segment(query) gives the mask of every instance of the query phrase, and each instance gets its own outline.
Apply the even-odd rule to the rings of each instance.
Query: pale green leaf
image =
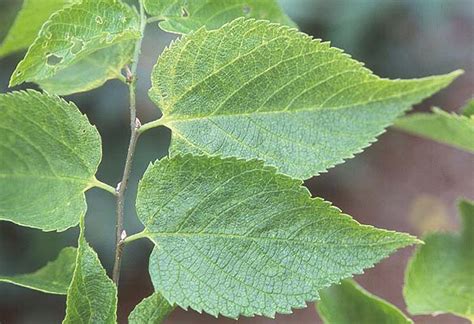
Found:
[[[134,309],[129,316],[129,324],[161,324],[176,307],[171,305],[160,294],[155,292],[155,293],[148,297],[142,300]]]
[[[181,34],[187,34],[204,26],[208,29],[215,29],[237,18],[242,17],[262,19],[285,25],[296,27],[295,23],[290,20],[285,14],[279,6],[277,0],[191,0],[145,0],[145,7],[148,13],[154,17],[153,19],[162,20],[159,24],[160,28],[166,31]]]
[[[62,94],[66,94],[89,90],[102,84],[108,79],[118,76],[122,67],[131,57],[130,42],[140,37],[138,16],[137,11],[117,0],[86,0],[71,6],[59,11],[52,15],[42,28],[38,36],[29,49],[24,59],[20,62],[12,76],[9,86],[14,86],[26,81],[44,84],[46,89]],[[90,74],[87,79],[74,84],[74,75],[78,70],[82,70],[79,76]],[[114,45],[126,43],[120,47]]]
[[[63,324],[91,323],[114,324],[117,322],[117,287],[107,275],[96,253],[87,242],[84,235],[84,217],[81,220],[81,230],[78,245],[76,264],[72,281],[67,293],[66,314]]]
[[[473,117],[474,115],[474,99],[471,99],[462,109],[462,114],[467,117]]]
[[[90,55],[67,68],[59,71],[56,75],[48,79],[39,81],[39,85],[44,89],[50,92],[60,95],[66,95],[72,93],[90,90],[99,87],[104,84],[107,80],[121,77],[121,70],[129,61],[135,46],[134,41],[120,43],[108,48],[102,49]]]
[[[409,312],[416,315],[427,314],[452,313],[474,320],[474,204],[470,201],[462,200],[459,205],[460,212],[463,224],[461,233],[457,234],[451,233],[436,233],[428,235],[424,240],[426,244],[420,247],[410,261],[406,271],[404,293]]]
[[[137,201],[137,212],[145,228],[144,234],[157,244],[150,258],[150,273],[156,291],[161,293],[168,301],[184,308],[188,307],[215,315],[220,314],[234,318],[240,315],[249,316],[260,314],[271,317],[276,313],[290,313],[292,308],[306,307],[306,302],[318,299],[318,290],[358,273],[373,265],[397,249],[415,243],[416,239],[408,235],[361,225],[320,198],[312,199],[301,181],[276,173],[274,168],[264,166],[262,161],[246,161],[227,158],[185,155],[162,160],[149,167],[140,183]]]
[[[33,91],[0,94],[0,220],[7,220],[20,225],[37,228],[47,231],[62,231],[79,223],[80,216],[85,214],[87,208],[84,192],[96,184],[95,174],[101,159],[101,142],[99,133],[80,112],[73,103],[68,103],[58,97]]]
[[[469,152],[474,153],[474,116],[459,115],[454,113],[449,113],[434,107],[432,113],[417,113],[406,116],[397,120],[395,127],[406,132],[416,135],[449,145]]]
[[[33,42],[41,27],[54,12],[74,2],[78,2],[75,0],[24,0],[22,7],[17,16],[14,23],[0,46],[0,58],[15,52],[28,48]]]
[[[395,306],[373,295],[351,280],[345,280],[338,285],[334,285],[322,291],[321,292],[321,300],[317,305],[317,309],[325,324],[353,324],[357,323],[376,324],[409,324],[414,322],[408,318]]]
[[[76,248],[68,247],[61,250],[58,256],[55,260],[48,263],[43,267],[33,273],[10,276],[0,276],[0,282],[10,283],[12,284],[47,293],[65,295],[71,282],[75,266],[76,254]]]
[[[187,153],[232,156],[249,159],[256,158],[264,160],[267,164],[278,167],[280,171],[296,178],[306,179],[352,157],[366,147],[407,108],[449,84],[461,72],[457,71],[447,75],[411,80],[395,80],[381,79],[339,50],[295,30],[262,21],[238,19],[217,30],[209,31],[202,29],[173,44],[158,60],[153,72],[150,96],[163,112],[164,118],[157,123],[148,126],[165,125],[172,130],[171,155]]]

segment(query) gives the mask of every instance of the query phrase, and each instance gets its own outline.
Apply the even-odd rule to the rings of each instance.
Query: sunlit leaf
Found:
[[[66,94],[89,90],[102,84],[109,79],[118,76],[125,63],[132,58],[131,41],[141,36],[137,11],[117,0],[85,0],[80,3],[68,7],[53,14],[45,24],[24,58],[19,64],[14,72],[10,81],[10,87],[26,81],[33,82],[45,87],[48,91],[60,94]],[[77,82],[76,75],[80,77],[85,75],[88,77]]]
[[[0,46],[0,57],[2,57],[27,48],[32,44],[41,27],[54,12],[70,4],[79,1],[77,0],[24,0],[22,7],[7,35]]]
[[[187,153],[217,155],[250,159],[255,158],[263,160],[269,165],[278,167],[279,171],[296,178],[306,179],[348,159],[368,146],[406,109],[448,85],[461,72],[457,71],[443,76],[409,80],[390,80],[377,77],[359,63],[340,51],[295,30],[262,21],[238,19],[217,30],[209,31],[202,29],[176,42],[160,56],[153,72],[150,96],[162,111],[164,116],[157,124],[168,126],[172,131],[171,155]]]
[[[145,228],[145,233],[156,245],[150,259],[150,273],[155,289],[169,301],[185,308],[189,307],[215,315],[220,314],[233,318],[260,314],[271,317],[278,313],[290,313],[292,308],[303,308],[307,302],[319,299],[318,290],[358,273],[373,265],[399,248],[415,243],[417,239],[405,234],[381,230],[361,225],[320,198],[312,199],[301,181],[276,173],[274,168],[264,166],[262,162],[187,155],[162,160],[149,167],[140,183],[136,210]]]
[[[474,208],[474,204],[470,201],[464,200],[459,203],[459,208],[462,220],[462,229],[459,234],[451,233],[433,233],[424,238],[425,244],[418,249],[410,261],[406,272],[404,294],[409,312],[415,315],[430,314],[451,313],[474,320]]]
[[[240,17],[263,19],[289,26],[297,27],[284,13],[276,0],[194,0],[145,0],[145,7],[148,13],[154,17],[154,19],[161,20],[159,24],[160,28],[166,31],[181,34],[186,34],[196,30],[203,26],[209,29],[215,29],[220,27],[226,23]]]
[[[455,147],[469,152],[474,153],[474,115],[468,115],[470,110],[466,110],[464,115],[460,115],[453,113],[449,113],[434,107],[432,113],[419,113],[411,114],[405,117],[398,119],[395,126],[399,129],[407,132],[416,135]]]

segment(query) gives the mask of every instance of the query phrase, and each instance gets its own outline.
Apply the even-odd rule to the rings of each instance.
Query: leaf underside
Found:
[[[76,255],[76,248],[68,247],[61,250],[58,256],[55,260],[50,262],[40,269],[32,273],[12,276],[0,276],[0,282],[9,283],[23,287],[47,293],[65,295],[71,282],[75,265]]]
[[[184,308],[188,307],[214,315],[221,314],[228,317],[263,315],[272,317],[277,313],[291,313],[291,308],[304,308],[306,302],[318,299],[318,290],[370,267],[397,249],[414,243],[416,239],[405,234],[381,230],[361,225],[320,198],[311,199],[306,188],[301,186],[302,182],[277,173],[272,167],[264,167],[262,162],[187,155],[162,160],[150,166],[140,184],[137,201],[137,212],[148,236],[156,245],[150,259],[150,273],[156,291],[162,294],[167,300]]]
[[[474,265],[474,203],[465,200],[460,203],[459,207],[463,223],[462,232],[458,234],[446,233],[436,233],[428,235],[424,240],[425,244],[418,249],[410,261],[405,276],[404,296],[410,313],[415,315],[428,314],[451,313],[471,319],[474,319],[474,277],[473,273]]]
[[[162,111],[164,116],[162,123],[172,130],[171,155],[191,153],[264,160],[267,164],[278,167],[279,171],[299,179],[306,179],[348,159],[366,147],[406,109],[449,84],[461,72],[457,71],[447,75],[411,80],[391,80],[379,78],[340,50],[323,43],[293,29],[262,21],[238,19],[217,30],[209,31],[202,29],[176,42],[161,55],[153,71],[150,96]]]
[[[84,235],[84,220],[82,217],[81,222],[81,230],[78,245],[76,264],[72,281],[67,293],[66,314],[63,324],[90,323],[117,324],[117,291],[116,286],[107,275],[96,253],[87,242]]]
[[[24,49],[28,48],[33,42],[41,27],[54,12],[75,1],[76,0],[24,0],[22,7],[17,16],[13,24],[4,40],[0,46],[0,58]]]
[[[58,97],[33,91],[0,94],[0,220],[7,220],[20,225],[37,228],[47,231],[62,231],[79,223],[80,216],[84,214],[87,207],[84,195],[84,191],[91,187],[95,179],[95,174],[101,159],[101,141],[98,132],[80,112],[73,103],[68,103]]]
[[[389,324],[412,324],[413,322],[408,318],[397,308],[393,305],[373,295],[365,290],[352,280],[344,280],[338,285],[334,285],[321,291],[321,300],[317,305],[318,312],[325,323],[330,324],[378,323]]]
[[[155,292],[155,293],[141,301],[130,314],[128,319],[130,324],[161,324],[168,316],[174,309],[175,307],[169,304],[160,294]]]
[[[434,107],[432,113],[417,113],[406,116],[397,120],[395,126],[399,129],[407,132],[416,135],[455,147],[469,152],[474,153],[474,116],[459,115],[454,113],[449,113]]]
[[[276,0],[228,0],[224,1],[220,0],[167,0],[163,1],[155,0],[145,0],[144,4],[146,9],[149,14],[162,20],[159,24],[160,28],[169,32],[183,34],[187,34],[204,26],[208,30],[218,28],[227,23],[237,18],[241,17],[263,19],[289,26],[296,27],[296,25],[282,10]]]
[[[89,90],[99,86],[109,79],[118,76],[122,67],[132,58],[131,43],[140,36],[137,12],[120,1],[114,0],[85,0],[57,12],[44,24],[38,36],[30,47],[25,57],[19,64],[14,72],[10,81],[10,86],[14,86],[26,81],[37,83],[49,91],[62,95]],[[86,78],[80,80],[75,77],[86,76]]]

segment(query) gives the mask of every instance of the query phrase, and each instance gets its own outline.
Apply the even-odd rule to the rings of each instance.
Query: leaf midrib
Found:
[[[262,111],[248,112],[240,113],[218,114],[198,116],[189,117],[181,118],[172,118],[172,113],[169,117],[165,116],[161,119],[163,125],[170,125],[175,122],[179,123],[186,122],[192,122],[192,121],[209,119],[215,117],[238,117],[245,116],[268,115],[289,114],[293,114],[309,112],[316,112],[324,110],[329,110],[334,111],[348,109],[353,108],[351,109],[367,106],[367,105],[382,102],[393,98],[400,97],[410,94],[422,91],[426,88],[436,87],[437,83],[433,83],[422,87],[416,87],[414,90],[396,94],[396,95],[386,97],[376,100],[364,102],[363,103],[338,106],[328,107],[320,107],[308,108],[296,110]]]
[[[198,238],[202,237],[231,239],[246,240],[257,241],[262,240],[266,241],[287,242],[321,246],[331,246],[354,247],[376,246],[406,243],[408,244],[413,241],[408,238],[401,240],[394,240],[382,242],[376,242],[368,244],[344,244],[337,242],[318,242],[303,240],[292,238],[264,237],[221,233],[212,233],[174,232],[157,232],[147,231],[146,235],[154,241],[154,238],[166,237],[187,238]],[[156,243],[160,246],[159,242]]]

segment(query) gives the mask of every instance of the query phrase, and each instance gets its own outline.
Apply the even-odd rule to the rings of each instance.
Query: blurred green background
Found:
[[[448,110],[456,110],[474,95],[474,0],[281,0],[285,10],[299,25],[303,31],[315,37],[330,41],[363,62],[379,76],[395,78],[406,78],[445,73],[460,68],[467,72],[451,86],[415,109],[427,111],[432,104]],[[439,229],[455,230],[458,225],[455,206],[457,197],[474,198],[474,157],[464,152],[397,132],[390,129],[371,147],[355,158],[306,183],[313,195],[324,197],[361,222],[381,227],[420,235],[428,230]],[[97,178],[114,185],[120,180],[128,142],[128,104],[127,89],[119,81],[110,81],[104,86],[91,92],[67,97],[73,100],[98,128],[103,138],[104,157]],[[13,274],[33,271],[55,257],[62,247],[75,244],[78,232],[75,228],[62,233],[47,233],[19,227],[6,222],[0,222],[0,274]],[[65,298],[33,292],[23,288],[0,284],[0,324],[33,323],[59,323],[64,316]],[[120,290],[120,321],[124,323],[127,315],[140,300],[152,292],[147,271],[147,257],[152,247],[146,240],[135,242],[126,248]],[[114,246],[114,199],[110,194],[94,189],[88,192],[87,238],[98,252],[106,268],[110,273]],[[356,279],[366,288],[405,310],[402,291],[404,267],[413,249],[404,249]],[[141,230],[133,205],[138,179],[150,162],[166,154],[170,133],[165,129],[154,129],[140,139],[128,193],[126,230],[129,234]],[[147,97],[150,71],[161,51],[175,36],[159,31],[157,26],[149,25],[145,40],[143,53],[139,67],[138,106],[139,117],[144,122],[158,118],[160,113]],[[295,311],[294,315],[278,316],[276,321],[262,318],[242,319],[241,323],[320,323],[314,308],[311,303],[308,308]],[[234,321],[178,310],[169,318],[168,323],[230,323]],[[4,36],[22,3],[18,0],[0,0],[0,40]],[[0,60],[0,88],[2,92],[10,91],[7,86],[10,75],[24,52]],[[435,317],[414,317],[416,323],[468,323],[453,316],[443,315]]]

